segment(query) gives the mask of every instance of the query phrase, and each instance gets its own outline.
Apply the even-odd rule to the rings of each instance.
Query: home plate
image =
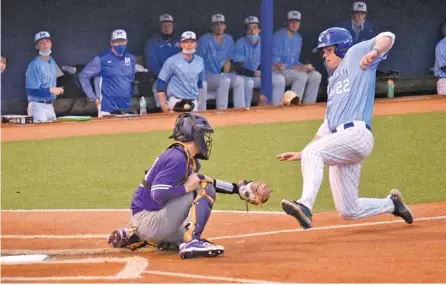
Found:
[[[45,260],[48,259],[48,255],[39,255],[35,254],[37,255],[23,255],[5,256],[1,256],[0,259],[1,263],[5,264],[12,263],[19,263],[40,262]]]

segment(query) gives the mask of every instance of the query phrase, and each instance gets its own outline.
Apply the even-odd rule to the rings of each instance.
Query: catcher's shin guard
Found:
[[[191,221],[187,226],[188,228],[184,235],[184,241],[189,242],[195,239],[199,240],[207,222],[210,216],[212,208],[215,202],[216,197],[216,193],[215,189],[211,183],[201,182],[200,191],[197,196],[193,202],[192,206],[190,211]]]

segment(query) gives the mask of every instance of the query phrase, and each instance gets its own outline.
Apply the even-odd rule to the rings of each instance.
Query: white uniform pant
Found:
[[[361,121],[354,121],[355,126],[347,129],[343,129],[343,125],[339,126],[336,133],[327,135],[308,145],[302,152],[301,166],[303,178],[303,190],[301,199],[297,200],[311,210],[322,182],[323,177],[324,165],[329,165],[329,181],[334,201],[336,208],[340,215],[347,219],[355,219],[367,217],[385,213],[390,213],[394,211],[394,205],[389,196],[383,199],[369,198],[359,198],[359,184],[361,168],[365,158],[370,155],[373,148],[374,142],[372,133],[365,127],[365,123]]]
[[[315,71],[308,72],[289,69],[279,72],[285,77],[286,82],[286,86],[291,86],[291,90],[297,94],[302,103],[315,103],[317,99],[319,88],[321,81],[321,75],[319,72]]]
[[[272,76],[272,99],[271,104],[277,106],[281,104],[281,100],[285,91],[285,77],[281,74],[273,71]],[[252,84],[253,88],[260,88],[261,86],[261,78],[259,77],[251,77],[243,76],[245,81],[245,87],[246,86],[250,84],[246,84],[247,81],[252,81],[253,83]],[[250,107],[252,102],[252,88],[250,94],[245,88],[245,103],[246,107]]]
[[[216,91],[216,104],[217,109],[228,109],[229,93],[229,89],[232,88],[233,92],[233,98],[234,108],[245,108],[245,82],[243,77],[230,73],[223,73],[219,74],[205,74],[205,80],[207,84],[207,91],[209,92]],[[252,91],[253,87],[251,81],[251,85],[250,89],[252,98]]]
[[[439,80],[438,78],[437,85],[437,94],[441,94],[446,95],[446,78],[440,78]]]
[[[33,122],[36,123],[52,122],[56,121],[56,116],[53,104],[40,103],[36,102],[29,102],[28,109],[28,115],[30,112],[33,117]]]

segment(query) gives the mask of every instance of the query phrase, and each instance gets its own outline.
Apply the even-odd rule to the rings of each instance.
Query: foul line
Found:
[[[238,278],[225,277],[211,276],[206,275],[188,274],[171,272],[163,271],[152,270],[148,270],[143,272],[143,274],[148,274],[165,276],[174,277],[190,278],[197,279],[211,280],[228,282],[243,283],[277,283],[279,282],[274,282],[261,280],[257,280]]]
[[[309,229],[301,229],[303,228],[296,229],[284,230],[264,232],[245,234],[236,235],[228,236],[224,236],[209,238],[211,240],[218,240],[238,238],[260,236],[271,235],[275,235],[283,233],[306,232],[336,229],[341,229],[357,227],[362,227],[379,225],[388,224],[401,223],[405,222],[402,220],[395,220],[391,221],[372,222],[352,224],[342,225],[326,226],[316,227]],[[436,216],[432,217],[425,217],[414,219],[414,221],[426,221],[435,220],[446,219],[446,216]]]
[[[126,263],[123,269],[114,276],[66,276],[44,277],[2,277],[0,281],[53,281],[96,280],[108,280],[131,279],[135,279],[140,278],[142,274],[148,266],[148,261],[144,258],[135,256],[137,257],[119,258],[88,258],[82,259],[60,260],[49,260],[41,262],[26,262],[4,263],[8,265],[25,264],[75,264],[86,263],[90,264],[95,263]]]
[[[130,209],[18,209],[14,210],[1,210],[1,212],[10,213],[14,213],[41,212],[45,213],[46,212],[50,213],[53,212],[130,212]],[[212,213],[224,213],[247,214],[265,214],[278,215],[276,214],[282,215],[286,213],[280,211],[248,211],[250,212],[239,210],[212,210]]]
[[[283,230],[263,232],[223,236],[212,237],[208,239],[215,240],[236,239],[254,237],[259,236],[276,235],[285,233],[306,232],[343,229],[348,228],[373,226],[389,224],[404,223],[404,220],[393,220],[391,221],[386,221],[338,225],[316,227],[306,230],[300,228],[294,229]],[[132,253],[128,249],[106,248],[100,249],[71,249],[49,250],[32,250],[10,249],[2,249],[1,254],[4,255],[31,254],[46,254],[52,256],[81,255],[96,254],[123,253]],[[72,236],[66,235],[53,235],[49,236],[41,235],[3,235],[2,238],[7,239],[36,239],[38,236],[44,239],[71,238],[79,238],[86,239],[90,236],[98,236],[96,235],[76,235]],[[422,217],[413,220],[416,222],[438,220],[446,219],[446,216],[435,216],[433,217]],[[157,250],[151,247],[138,250],[138,252],[153,252]]]

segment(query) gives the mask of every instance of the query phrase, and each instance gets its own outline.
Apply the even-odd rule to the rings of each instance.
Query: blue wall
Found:
[[[2,113],[25,113],[26,105],[26,98],[24,90],[25,72],[28,63],[36,53],[33,44],[33,35],[40,30],[48,30],[53,38],[53,55],[59,65],[85,64],[100,51],[108,47],[109,35],[113,29],[122,28],[129,33],[129,50],[135,54],[143,54],[144,43],[150,35],[158,30],[158,15],[164,13],[170,13],[175,17],[177,31],[193,30],[200,34],[206,32],[212,14],[216,12],[226,14],[228,31],[235,39],[243,34],[243,20],[248,14],[260,15],[260,0],[174,0],[170,1],[140,0],[12,0],[2,0],[1,5],[1,50],[8,56],[8,67],[6,72],[2,74]],[[401,71],[403,75],[424,75],[434,63],[434,47],[439,38],[439,26],[446,17],[446,0],[368,0],[369,12],[368,17],[379,30],[391,30],[397,35],[397,41],[389,58],[380,68],[384,70],[392,68]],[[315,1],[275,0],[274,13],[275,30],[282,26],[287,11],[293,9],[301,10],[303,19],[300,31],[304,39],[303,61],[310,61],[323,72],[323,68],[317,55],[311,54],[311,50],[322,30],[349,17],[349,13],[352,1],[319,0]],[[4,101],[10,100],[7,106]]]

